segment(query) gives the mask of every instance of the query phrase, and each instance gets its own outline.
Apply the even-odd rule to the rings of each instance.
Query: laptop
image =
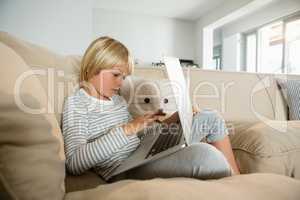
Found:
[[[164,57],[164,61],[169,80],[172,82],[171,87],[174,95],[177,108],[180,120],[180,124],[181,128],[179,130],[176,134],[169,131],[165,129],[161,129],[161,131],[154,134],[145,134],[138,148],[125,160],[115,169],[112,175],[113,176],[117,175],[136,167],[140,166],[158,159],[176,152],[185,147],[190,145],[191,130],[193,114],[192,109],[190,98],[188,85],[186,81],[184,76],[183,71],[178,58],[172,57]]]

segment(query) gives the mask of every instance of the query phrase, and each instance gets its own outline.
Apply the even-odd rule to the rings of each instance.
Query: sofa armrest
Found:
[[[281,174],[300,179],[300,160],[299,156],[300,150],[300,136],[299,132],[300,126],[300,121],[275,121],[268,125],[267,125],[262,122],[255,123],[248,126],[244,125],[245,129],[237,129],[234,134],[230,137],[234,153],[241,172],[242,173],[267,172]]]

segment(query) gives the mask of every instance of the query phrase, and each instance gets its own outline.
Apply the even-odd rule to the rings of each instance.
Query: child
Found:
[[[108,37],[100,37],[91,43],[85,53],[81,64],[80,79],[81,87],[74,95],[67,98],[65,102],[63,114],[63,133],[65,145],[67,170],[73,174],[78,175],[92,168],[107,181],[112,178],[111,174],[120,164],[120,163],[134,152],[139,145],[140,140],[137,136],[138,132],[143,130],[152,131],[159,130],[160,124],[155,122],[160,117],[154,113],[149,113],[143,116],[133,119],[128,111],[126,101],[117,94],[126,76],[131,74],[133,69],[133,60],[127,48],[118,41]],[[201,178],[218,178],[230,175],[233,169],[235,175],[239,173],[232,151],[230,143],[227,135],[228,133],[223,119],[213,111],[208,110],[195,114],[193,120],[193,144],[175,153],[131,170],[127,173],[127,177],[134,178],[173,177],[179,176]],[[172,116],[163,121],[164,124],[170,124],[178,122],[178,114],[174,113]],[[205,137],[210,144],[199,142]]]

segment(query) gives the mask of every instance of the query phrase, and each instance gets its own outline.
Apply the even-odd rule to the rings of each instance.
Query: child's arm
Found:
[[[153,122],[158,120],[161,115],[166,115],[162,113],[149,113],[142,116],[140,116],[134,119],[130,122],[126,124],[125,124],[121,127],[123,128],[126,135],[130,135],[137,134],[137,133],[153,123]]]
[[[122,127],[116,127],[111,129],[104,135],[98,138],[93,141],[88,143],[87,140],[88,126],[87,113],[84,109],[82,112],[77,109],[81,109],[70,102],[66,101],[65,108],[63,114],[63,133],[65,146],[66,156],[66,164],[69,171],[73,174],[78,175],[91,168],[95,166],[100,164],[120,150],[124,146],[129,143],[129,137],[131,136],[126,136]]]

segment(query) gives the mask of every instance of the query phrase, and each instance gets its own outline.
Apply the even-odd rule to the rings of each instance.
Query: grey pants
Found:
[[[193,117],[192,136],[192,145],[185,148],[167,156],[133,169],[112,179],[112,181],[128,178],[131,179],[148,179],[158,177],[164,178],[175,177],[188,177],[202,179],[214,179],[229,176],[231,175],[231,169],[229,164],[223,154],[213,146],[209,144],[200,141],[206,140],[208,142],[214,142],[223,139],[228,133],[224,120],[216,111],[207,109],[198,113]]]

